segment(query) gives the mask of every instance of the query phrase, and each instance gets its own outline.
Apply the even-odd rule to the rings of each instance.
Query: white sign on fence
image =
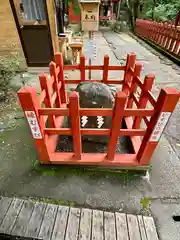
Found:
[[[31,130],[32,135],[34,139],[42,139],[42,135],[41,134],[39,125],[37,120],[36,115],[34,111],[25,111],[25,114],[29,125]]]
[[[160,115],[160,116],[152,133],[150,139],[151,142],[158,142],[160,138],[167,123],[171,115],[171,112],[162,112]]]

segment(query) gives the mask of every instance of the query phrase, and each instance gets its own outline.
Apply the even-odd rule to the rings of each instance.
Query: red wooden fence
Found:
[[[45,75],[39,75],[42,92],[38,95],[33,87],[23,87],[18,93],[19,99],[30,127],[40,159],[41,163],[46,164],[77,164],[117,166],[125,167],[132,166],[137,167],[148,166],[152,155],[157,145],[163,130],[179,99],[179,92],[175,89],[162,89],[157,100],[155,99],[150,91],[154,81],[154,76],[150,75],[146,76],[144,82],[140,81],[141,64],[136,63],[136,54],[128,54],[125,66],[109,66],[109,56],[104,56],[104,65],[94,66],[85,66],[85,58],[81,56],[80,64],[71,66],[63,66],[62,54],[56,54],[55,59],[56,63],[50,62],[50,79]],[[98,70],[103,70],[103,79],[99,81],[108,84],[115,84],[122,85],[122,91],[118,90],[115,97],[115,104],[113,109],[100,108],[96,109],[80,108],[78,92],[72,91],[69,97],[66,96],[65,84],[77,84],[85,80],[85,70],[89,69]],[[83,153],[81,135],[109,135],[109,140],[107,153]],[[112,127],[109,129],[87,128],[81,128],[80,119],[83,116],[112,116]],[[116,147],[118,136],[129,136],[131,140],[134,150],[134,154],[116,154]],[[57,152],[55,151],[58,140],[58,135],[72,135],[74,148],[74,152]],[[64,69],[79,69],[81,78],[80,80],[64,80]],[[108,70],[117,70],[124,71],[124,80],[108,80]],[[71,128],[63,128],[64,116],[70,116],[71,120]],[[123,118],[128,129],[120,128]],[[151,105],[151,108],[146,108],[147,103]],[[142,128],[142,120],[145,124]],[[46,123],[48,119],[48,128]]]
[[[167,23],[159,23],[147,20],[138,19],[137,21],[136,19],[136,34],[148,40],[149,40],[160,47],[164,50],[168,52],[175,57],[179,59],[180,59],[180,27],[175,27],[175,25]]]

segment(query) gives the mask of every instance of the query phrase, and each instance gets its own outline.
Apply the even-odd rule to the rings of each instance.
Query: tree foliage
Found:
[[[150,19],[157,20],[155,21],[160,21],[175,20],[176,17],[178,12],[180,9],[180,1],[178,0],[170,0],[172,1],[164,0],[143,0],[143,17]]]
[[[172,1],[166,0],[121,0],[122,4],[120,5],[126,6],[128,15],[129,15],[129,21],[132,30],[134,29],[136,18],[140,18],[149,19],[157,21],[164,21],[173,20],[175,21],[177,15],[180,10],[180,0],[170,0]]]

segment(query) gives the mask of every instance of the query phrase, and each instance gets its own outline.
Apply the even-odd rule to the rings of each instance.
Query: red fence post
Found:
[[[116,93],[115,101],[115,105],[113,110],[112,125],[111,129],[109,142],[108,146],[107,159],[109,160],[113,160],[116,152],[116,146],[122,121],[123,117],[123,113],[124,111],[127,98],[127,95],[123,92],[120,91]]]
[[[148,102],[148,98],[146,92],[152,89],[153,84],[154,82],[155,76],[153,75],[147,75],[144,80],[143,89],[142,88],[139,102],[139,107],[137,108],[141,109],[146,108],[147,102]],[[138,117],[136,116],[134,120],[133,127],[131,127],[136,129],[140,128],[140,125],[142,117]]]
[[[38,108],[40,108],[40,102],[37,94],[36,89],[33,88],[29,86],[28,86],[19,90],[17,94],[18,94],[19,99],[26,118],[28,122],[32,135],[34,139],[36,148],[39,154],[40,160],[40,162],[46,164],[50,163],[50,154],[49,154],[45,140],[44,132],[43,132],[45,125],[43,118],[44,117],[40,117],[38,112]]]
[[[79,63],[80,71],[80,79],[81,81],[85,81],[86,80],[85,71],[85,56],[80,56],[80,65]]]
[[[81,123],[80,122],[79,102],[79,97],[77,93],[78,92],[72,91],[69,98],[69,111],[71,119],[71,128],[73,140],[73,143],[75,155],[77,160],[79,160],[81,159],[82,149],[81,135],[80,130]]]
[[[103,68],[104,67],[103,74],[103,78],[102,81],[103,79],[103,83],[107,84],[108,82],[108,72],[109,60],[109,56],[107,55],[105,56],[104,57],[104,64]]]
[[[65,85],[64,72],[64,68],[63,57],[61,53],[57,53],[56,55],[55,53],[54,59],[55,57],[55,61],[58,67],[59,67],[58,82],[58,83],[61,82],[60,94],[61,98],[61,102],[63,103],[67,103],[67,99]]]
[[[124,74],[124,82],[122,87],[122,91],[126,93],[127,95],[129,92],[129,88],[127,86],[128,83],[131,83],[132,80],[134,67],[135,67],[136,55],[135,53],[131,53],[127,55],[126,64],[126,68]]]
[[[49,66],[50,68],[50,76],[54,79],[53,86],[53,91],[56,92],[57,96],[55,102],[57,108],[60,108],[61,106],[61,101],[60,92],[58,88],[58,82],[56,70],[56,64],[53,62],[51,62]]]
[[[137,77],[140,77],[141,69],[142,69],[142,65],[141,63],[137,63],[135,66],[133,77],[132,82],[130,93],[130,95],[128,101],[127,108],[132,108],[133,104],[133,98],[130,96],[135,93],[137,89],[137,85],[135,81],[136,76]]]
[[[51,94],[50,87],[51,87],[49,83],[51,82],[47,79],[47,75],[40,75],[39,78],[42,91],[43,90],[45,90],[46,94],[46,96],[44,100],[44,103],[47,108],[53,108],[53,106],[51,100]],[[55,120],[55,116],[51,115],[49,116],[48,117],[50,125],[50,127],[56,127]]]
[[[157,145],[163,131],[178,101],[180,96],[179,92],[175,89],[171,88],[173,89],[162,89],[159,96],[155,107],[155,111],[153,116],[152,116],[147,129],[137,156],[137,160],[139,161],[141,165],[148,165],[152,156],[153,153]]]

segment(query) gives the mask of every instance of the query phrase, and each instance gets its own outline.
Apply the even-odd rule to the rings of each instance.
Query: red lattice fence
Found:
[[[148,165],[166,124],[179,99],[179,92],[175,89],[162,89],[157,100],[152,95],[151,90],[154,80],[154,76],[148,74],[143,81],[140,80],[141,64],[136,63],[136,55],[132,53],[127,56],[126,66],[109,66],[109,56],[104,56],[104,64],[97,66],[85,66],[85,58],[81,56],[80,65],[64,66],[61,54],[55,54],[55,62],[50,62],[50,78],[44,74],[39,76],[40,84],[42,89],[40,95],[38,95],[35,88],[26,86],[19,90],[18,94],[21,105],[26,117],[39,154],[40,162],[44,164],[67,164],[100,165],[128,167],[132,166],[136,168]],[[103,70],[103,78],[99,81],[108,84],[114,84],[122,86],[122,90],[118,90],[115,97],[115,104],[113,109],[100,108],[96,109],[80,108],[78,93],[72,90],[68,98],[66,92],[66,84],[77,84],[85,80],[85,71],[90,69],[99,71]],[[81,135],[94,135],[109,136],[108,149],[106,153],[83,153]],[[112,125],[110,129],[86,128],[81,128],[80,119],[83,116],[112,116]],[[74,152],[56,152],[56,148],[59,135],[72,135],[73,140]],[[116,145],[119,136],[129,136],[134,150],[133,154],[124,154],[116,153]],[[79,69],[80,73],[80,79],[68,80],[64,80],[64,69],[69,70]],[[108,72],[114,70],[124,71],[124,80],[108,80]],[[64,117],[68,115],[71,119],[71,128],[63,128]],[[120,127],[123,119],[126,124],[126,129]],[[147,108],[147,103],[152,108]],[[142,128],[142,120],[145,124]],[[46,125],[47,119],[49,127]]]

